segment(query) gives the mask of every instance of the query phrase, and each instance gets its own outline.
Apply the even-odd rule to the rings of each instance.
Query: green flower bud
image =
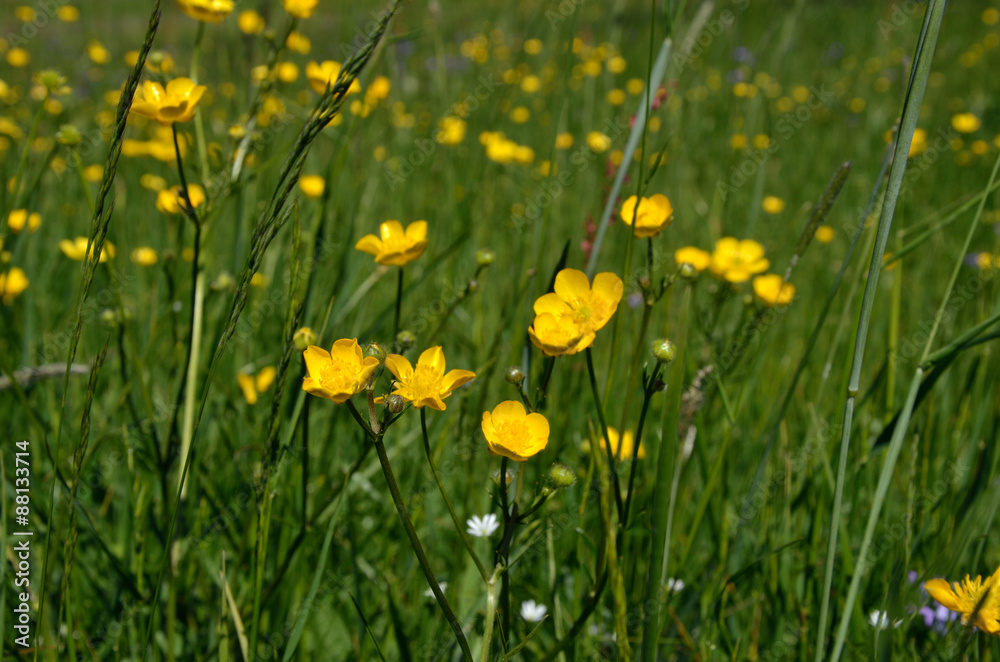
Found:
[[[549,470],[548,478],[554,488],[566,488],[572,486],[575,482],[577,478],[575,472],[568,466],[558,463],[554,463]]]
[[[473,293],[479,290],[479,284],[477,280],[473,279],[468,282],[467,287],[468,292]]]
[[[476,261],[479,266],[489,266],[495,261],[496,257],[494,252],[489,249],[481,249],[476,252]]]
[[[378,343],[373,341],[367,344],[364,349],[364,355],[367,357],[373,357],[377,359],[380,364],[384,362],[388,352]]]
[[[668,339],[658,339],[653,341],[651,348],[652,353],[659,363],[669,363],[673,361],[676,356],[677,349],[674,343]]]
[[[400,395],[393,394],[386,397],[385,404],[389,411],[394,414],[402,412],[405,406],[405,401]]]
[[[75,146],[80,144],[82,140],[82,136],[80,131],[75,125],[69,124],[63,124],[56,134],[56,140],[63,145],[71,146]]]
[[[408,349],[414,345],[416,340],[414,334],[407,330],[401,330],[396,337],[396,342],[400,349],[404,350]]]
[[[680,276],[686,279],[691,280],[695,279],[698,275],[698,271],[692,264],[688,263],[682,263],[680,270]]]
[[[118,322],[118,316],[114,310],[109,308],[101,311],[100,318],[103,323],[110,327],[115,327]]]
[[[236,284],[234,277],[229,273],[224,271],[217,276],[210,284],[211,289],[217,291],[232,290]],[[175,256],[171,253],[168,258],[172,260]],[[164,260],[168,259],[167,252],[164,255]]]
[[[501,486],[500,470],[498,469],[491,474],[491,479],[493,483],[499,487]],[[506,485],[509,486],[513,482],[514,478],[514,474],[509,469],[506,473]]]
[[[300,351],[303,351],[310,346],[315,345],[317,341],[317,335],[310,327],[302,327],[297,330],[293,336],[293,344],[296,349]]]
[[[521,368],[515,365],[507,368],[505,372],[505,378],[508,383],[515,385],[520,385],[524,380],[525,376]]]

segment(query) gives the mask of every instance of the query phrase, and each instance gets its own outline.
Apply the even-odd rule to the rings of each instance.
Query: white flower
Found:
[[[666,583],[666,586],[668,593],[678,593],[685,588],[685,583],[679,579],[669,578]]]
[[[889,619],[887,613],[877,610],[873,610],[869,616],[869,622],[872,627],[881,630],[889,627]],[[900,619],[892,621],[892,627],[897,628],[904,622]]]
[[[539,622],[544,618],[547,612],[547,607],[542,604],[537,604],[532,600],[528,600],[521,603],[520,615],[525,621],[532,622]]]
[[[432,588],[429,588],[424,591],[423,595],[430,598],[435,598]],[[442,582],[438,582],[438,585],[441,591],[444,592],[449,582],[444,581]]]
[[[494,533],[500,526],[499,520],[495,514],[490,513],[481,517],[474,516],[466,521],[467,529],[468,534],[475,537],[488,537]]]

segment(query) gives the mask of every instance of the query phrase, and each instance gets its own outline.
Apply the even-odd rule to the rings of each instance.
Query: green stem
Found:
[[[421,407],[420,412],[421,428],[424,448],[429,467],[455,526],[468,552],[484,581],[490,582],[488,574],[471,544],[453,507],[434,465],[430,448],[426,422],[426,407]]]
[[[28,155],[37,133],[37,129],[44,111],[45,103],[48,99],[48,93],[40,105],[33,118],[23,150],[14,177],[12,192],[12,203],[8,212],[19,207],[21,191],[20,190],[23,176],[27,163]]]
[[[203,185],[209,181],[209,174],[207,150],[202,115],[202,110],[199,106],[195,111],[194,117],[196,140],[200,164],[200,174]],[[190,77],[194,85],[199,83],[198,71],[201,47],[205,30],[205,21],[199,21],[194,45],[191,56]]]
[[[608,468],[612,481],[611,489],[613,490],[617,513],[621,523],[624,509],[620,490],[617,469],[615,465],[615,458],[611,448],[606,421],[599,393],[593,365],[592,348],[588,347],[586,351],[586,358],[591,389],[601,428],[602,435],[609,465]]]
[[[483,638],[481,648],[480,662],[490,662],[490,656],[494,626],[497,603],[496,586],[496,581],[502,567],[498,565],[487,581],[487,599]]]
[[[398,267],[397,290],[395,305],[395,310],[393,330],[392,340],[394,342],[400,330],[401,306],[403,293],[404,279],[403,267]]]

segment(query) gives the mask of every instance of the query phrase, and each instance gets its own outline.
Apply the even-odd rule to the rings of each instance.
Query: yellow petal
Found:
[[[616,274],[609,272],[605,272],[596,275],[593,284],[593,291],[602,299],[616,309],[620,301],[623,294],[623,281]]]
[[[555,279],[554,289],[556,294],[565,301],[571,304],[577,299],[588,297],[590,290],[590,284],[585,273],[581,271],[573,269],[563,269],[557,275]]]
[[[422,352],[418,360],[417,366],[426,366],[432,369],[434,373],[439,376],[444,375],[446,364],[444,353],[440,346],[436,346],[427,349]]]
[[[406,228],[405,235],[407,239],[413,242],[425,242],[427,234],[427,221],[419,220],[412,223]]]
[[[396,220],[390,220],[380,224],[380,235],[383,241],[387,240],[394,237],[401,238],[405,236],[405,232],[400,222]]]
[[[527,413],[521,402],[514,400],[507,400],[497,405],[492,412],[494,418],[500,423],[516,420],[523,419]]]
[[[943,579],[938,578],[927,581],[924,586],[925,590],[940,604],[953,611],[962,612],[962,608],[961,601],[947,581]]]
[[[276,369],[272,366],[266,366],[260,370],[256,377],[255,383],[256,389],[259,392],[267,391],[274,382],[276,375]]]
[[[569,306],[558,294],[552,293],[547,293],[536,300],[533,308],[536,315],[540,315],[548,313],[556,317],[572,312]]]
[[[310,376],[318,380],[323,368],[331,362],[331,355],[325,350],[316,346],[310,346],[305,350],[303,354],[307,369]]]
[[[382,241],[372,233],[361,238],[355,245],[355,249],[374,255],[378,255],[382,250]]]
[[[237,374],[237,380],[245,399],[248,404],[253,405],[258,401],[258,395],[254,383],[254,378],[250,375],[242,372]]]
[[[385,360],[385,367],[395,376],[397,380],[406,381],[410,379],[413,375],[414,370],[411,364],[404,356],[396,354],[388,354]]]
[[[471,371],[455,369],[450,371],[442,377],[442,389],[449,393],[460,386],[472,380],[476,377],[475,373]]]

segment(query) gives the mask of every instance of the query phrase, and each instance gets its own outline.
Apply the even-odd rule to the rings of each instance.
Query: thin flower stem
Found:
[[[486,610],[480,660],[483,662],[489,662],[491,659],[490,654],[492,645],[492,641],[497,604],[496,585],[496,581],[503,567],[498,564],[487,581],[487,597]]]
[[[512,510],[508,503],[508,487],[507,474],[509,460],[505,455],[502,459],[499,478],[501,501],[504,518],[503,536],[495,551],[494,558],[494,564],[506,566],[512,537],[517,515],[516,502]],[[500,607],[502,620],[502,629],[505,639],[501,642],[506,652],[507,642],[510,637],[510,615],[509,574],[504,572],[501,577]]]
[[[40,121],[44,113],[45,103],[50,96],[46,93],[46,97],[40,105],[33,118],[21,156],[14,176],[12,189],[12,203],[7,212],[17,208],[20,202],[21,190],[20,192],[24,171],[26,167],[29,153],[34,141]]]
[[[594,402],[597,412],[609,465],[608,469],[612,479],[612,484],[617,512],[621,523],[624,509],[620,490],[614,455],[611,448],[606,421],[599,393],[593,365],[592,348],[588,347],[586,351],[586,356],[589,378]]]
[[[441,589],[426,556],[409,516],[389,461],[382,439],[378,437],[374,441],[380,464],[398,514],[422,570],[438,603],[454,633],[465,659],[473,660],[471,650],[456,616]]]
[[[625,500],[623,518],[621,523],[620,534],[627,528],[631,502],[633,498],[634,485],[638,464],[638,450],[640,446],[646,418],[650,402],[655,391],[654,386],[659,378],[662,364],[657,363],[651,376],[644,386],[644,398],[634,439],[632,463],[629,474],[629,478]]]
[[[403,267],[398,267],[397,292],[395,304],[395,312],[392,338],[394,343],[400,329],[401,305],[403,293],[404,279]]]
[[[209,181],[209,167],[202,115],[202,111],[199,106],[195,111],[194,121],[197,147],[200,164],[200,173],[203,184]],[[199,21],[194,46],[192,51],[190,71],[192,82],[197,85],[199,81],[198,71],[201,47],[205,30],[205,21]]]
[[[464,545],[483,579],[489,583],[490,579],[486,569],[481,562],[471,544],[453,507],[434,465],[430,448],[426,422],[426,407],[421,407],[420,412],[421,428],[424,448],[428,464],[451,517]]]

